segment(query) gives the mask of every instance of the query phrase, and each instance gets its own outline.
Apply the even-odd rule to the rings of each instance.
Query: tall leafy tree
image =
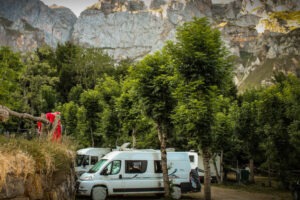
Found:
[[[287,76],[281,73],[276,75],[275,76],[274,85],[264,90],[262,94],[262,100],[260,104],[260,118],[259,118],[263,132],[265,136],[264,143],[265,151],[268,164],[275,170],[279,172],[279,177],[282,183],[283,187],[287,187],[292,170],[297,169],[299,165],[299,146],[295,145],[300,143],[299,134],[299,123],[300,115],[299,94],[300,83],[299,79],[292,75]]]
[[[113,59],[106,53],[102,51],[104,50],[97,48],[80,48],[78,54],[74,60],[74,66],[73,66],[76,73],[76,83],[80,84],[83,88],[84,89],[93,89],[97,83],[97,79],[104,76],[104,74],[112,75],[115,71],[115,69],[113,66]]]
[[[67,101],[68,97],[68,93],[70,92],[71,88],[77,84],[76,79],[76,75],[75,62],[78,57],[81,50],[81,47],[78,46],[70,42],[66,42],[68,43],[58,45],[55,52],[55,64],[57,68],[57,73],[59,78],[59,82],[57,86],[57,90],[63,103]]]
[[[83,119],[87,121],[82,121],[81,122],[82,126],[81,130],[81,134],[85,134],[84,135],[85,138],[89,138],[89,146],[95,146],[95,144],[100,144],[103,140],[103,138],[99,137],[95,138],[94,135],[96,133],[98,126],[98,124],[101,119],[101,115],[103,111],[103,106],[100,104],[99,99],[101,98],[100,95],[99,91],[95,90],[86,90],[81,94],[80,99],[80,103],[82,106],[82,108],[79,116],[80,120],[82,120]]]
[[[142,111],[141,104],[142,104],[137,94],[134,89],[133,85],[135,84],[134,80],[130,79],[128,79],[123,82],[122,87],[122,92],[120,96],[117,100],[117,105],[116,103],[118,114],[124,135],[128,135],[128,132],[132,137],[132,147],[135,148],[137,147],[137,138],[142,134],[146,135],[145,131],[146,129],[148,133],[150,132],[149,128],[150,128],[149,124],[151,124],[150,120],[144,115]]]
[[[218,183],[223,183],[224,171],[224,158],[228,160],[232,158],[232,156],[235,152],[236,146],[236,142],[233,141],[236,140],[234,132],[236,124],[235,120],[237,109],[237,103],[229,98],[224,98],[222,95],[218,97],[218,104],[216,108],[217,110],[214,117],[214,123],[212,127],[212,148],[213,158],[214,167],[216,171],[217,179]],[[217,169],[215,159],[217,155],[220,155],[220,175]]]
[[[178,84],[175,95],[179,102],[176,108],[174,116],[177,126],[181,127],[182,132],[187,133],[193,142],[195,148],[202,149],[203,155],[203,159],[205,170],[205,183],[204,193],[207,200],[211,199],[210,184],[210,176],[209,161],[211,157],[212,129],[215,107],[215,100],[219,94],[228,95],[233,88],[232,77],[232,63],[228,57],[228,53],[224,47],[218,30],[211,28],[207,19],[203,18],[191,21],[178,28],[176,36],[177,41],[175,43],[171,42],[167,45],[167,49],[174,62],[178,79],[182,81]]]
[[[101,113],[100,120],[97,124],[98,129],[97,130],[97,135],[101,136],[106,145],[113,147],[116,145],[116,138],[118,139],[120,136],[120,122],[118,117],[116,105],[117,99],[120,95],[121,90],[119,84],[114,78],[110,76],[104,75],[104,77],[98,80],[98,82],[95,88],[95,89],[99,94],[99,103],[102,107],[103,109]]]
[[[236,132],[241,141],[243,141],[244,152],[246,153],[249,160],[250,176],[249,182],[254,183],[254,162],[255,158],[261,154],[259,146],[260,146],[262,135],[260,131],[260,122],[258,121],[259,109],[259,104],[260,100],[259,91],[255,90],[249,90],[244,93],[241,97],[241,104],[239,108],[237,120],[236,125]]]
[[[39,59],[43,56],[42,52],[36,53],[37,52],[29,54],[26,58],[25,61],[26,66],[22,74],[21,79],[22,89],[24,97],[25,102],[28,107],[26,111],[34,115],[39,115],[42,113],[48,112],[52,110],[57,102],[57,97],[55,89],[58,83],[58,78],[56,75],[56,67],[50,66],[48,61],[44,59],[43,61]]]
[[[170,84],[170,78],[172,71],[171,65],[169,63],[169,56],[163,52],[156,52],[155,54],[146,56],[144,59],[139,62],[134,66],[130,68],[130,78],[135,82],[134,87],[138,96],[142,103],[142,107],[145,114],[146,115],[153,120],[156,126],[157,132],[160,142],[161,158],[163,175],[163,179],[165,192],[165,196],[170,196],[170,188],[168,176],[167,161],[166,145],[167,145],[168,134],[170,134],[171,120],[170,115],[173,109],[174,105],[174,100],[172,96],[172,92]]]
[[[24,64],[21,61],[21,56],[17,53],[15,53],[7,47],[1,47],[0,50],[0,86],[1,84],[0,91],[0,104],[8,107],[12,109],[18,110],[20,107],[22,103],[21,98],[21,88],[19,84],[20,77],[22,72],[24,68]]]
[[[14,53],[10,48],[6,47],[0,47],[0,104],[10,108],[11,109],[17,111],[23,111],[24,107],[24,103],[22,100],[22,91],[20,85],[20,77],[25,67],[21,60],[21,56],[17,53]],[[0,124],[0,131],[7,131],[11,132],[16,130],[12,130],[12,127],[20,127],[20,120],[15,118],[11,118],[8,122],[4,124],[4,123]]]

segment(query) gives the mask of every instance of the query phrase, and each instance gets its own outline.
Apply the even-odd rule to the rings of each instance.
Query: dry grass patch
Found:
[[[29,141],[24,139],[18,139],[12,138],[10,139],[0,136],[0,190],[4,186],[6,182],[6,178],[8,174],[16,177],[23,178],[25,181],[29,174],[35,176],[36,173],[43,174],[50,176],[54,171],[59,170],[70,170],[74,162],[75,156],[75,149],[76,147],[72,145],[72,142],[66,139],[60,143],[52,142],[46,139],[44,140],[40,140],[38,139]]]

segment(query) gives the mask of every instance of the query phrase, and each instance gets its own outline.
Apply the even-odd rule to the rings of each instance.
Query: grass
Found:
[[[75,155],[75,147],[69,140],[64,138],[64,141],[60,143],[56,142],[51,142],[47,139],[36,139],[29,141],[25,139],[19,138],[7,138],[0,135],[0,190],[5,184],[7,175],[9,174],[19,178],[23,178],[24,182],[28,176],[31,175],[35,178],[35,174],[44,174],[48,176],[52,174],[54,171],[63,170],[68,171],[73,166]]]

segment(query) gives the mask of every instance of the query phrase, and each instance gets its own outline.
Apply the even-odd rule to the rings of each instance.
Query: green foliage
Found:
[[[157,123],[161,124],[170,125],[170,114],[174,106],[174,100],[172,96],[171,85],[172,78],[171,80],[172,67],[169,63],[169,57],[163,52],[156,52],[155,54],[146,56],[145,58],[134,66],[130,68],[130,72],[131,78],[136,82],[134,86],[142,104],[142,107],[146,115],[152,119]]]
[[[121,89],[120,90],[120,85],[113,77],[107,76],[105,75],[101,80],[100,78],[95,88],[95,90],[99,92],[99,102],[101,105],[103,109],[101,115],[99,115],[100,119],[98,123],[97,133],[99,133],[96,135],[103,137],[105,141],[101,141],[103,142],[111,147],[114,147],[115,145],[116,140],[115,139],[120,137],[120,124],[116,108],[116,103],[117,99],[120,95]]]
[[[42,61],[39,57],[44,57],[41,51],[38,57],[36,53],[27,55],[27,59],[24,62],[26,66],[22,74],[21,78],[21,82],[24,99],[25,103],[29,107],[27,107],[26,111],[34,115],[39,115],[42,113],[49,112],[54,108],[57,101],[57,96],[55,88],[59,81],[56,75],[56,70],[54,67],[50,66],[47,60]]]
[[[21,73],[24,68],[24,64],[21,62],[21,58],[19,54],[12,52],[9,48],[5,47],[1,47],[3,48],[0,48],[0,86],[1,84],[0,91],[0,105],[5,105],[13,109],[19,109],[22,103],[20,100],[21,98],[21,88],[19,82]]]
[[[220,32],[216,29],[212,29],[206,18],[196,19],[196,18],[191,22],[189,22],[178,28],[176,37],[177,41],[176,43],[169,42],[167,45],[167,50],[174,60],[178,71],[185,80],[189,82],[198,81],[204,82],[198,90],[208,90],[212,86],[218,87],[218,89],[226,91],[226,89],[229,85],[228,82],[232,82],[232,63],[228,56],[228,53],[224,47],[220,36]]]
[[[270,16],[271,19],[274,18],[281,20],[296,20],[299,24],[300,22],[300,11],[284,11],[280,12],[273,12]]]
[[[233,86],[232,79],[232,64],[227,52],[222,44],[219,31],[211,28],[206,18],[195,19],[191,22],[186,23],[177,30],[177,43],[169,42],[165,48],[174,62],[176,78],[178,81],[174,95],[178,101],[178,103],[173,115],[173,119],[176,124],[178,130],[183,134],[187,134],[189,142],[193,144],[200,144],[196,148],[200,147],[205,148],[210,146],[212,142],[212,129],[214,116],[217,111],[216,107],[219,94],[228,95]]]
[[[265,136],[265,141],[262,146],[266,149],[266,156],[275,169],[279,171],[281,181],[285,185],[289,177],[292,169],[297,169],[299,165],[299,159],[297,159],[297,155],[299,155],[299,138],[299,123],[300,111],[299,107],[300,83],[299,79],[291,75],[286,76],[282,74],[275,75],[275,84],[262,92],[260,108],[261,109],[260,118],[261,127]]]

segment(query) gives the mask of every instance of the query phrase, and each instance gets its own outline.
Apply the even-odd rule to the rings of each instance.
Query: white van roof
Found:
[[[88,147],[90,148],[86,148],[78,150],[77,153],[79,155],[87,155],[98,156],[100,154],[105,154],[111,151],[111,149],[109,148],[100,148]]]
[[[132,151],[114,151],[107,154],[102,158],[105,159],[109,159],[107,160],[114,159],[119,159],[138,160],[160,160],[161,158],[161,154],[159,150],[151,150],[153,151],[145,150],[147,151],[139,150],[134,150]],[[187,152],[167,152],[167,156],[169,160],[183,160],[188,159],[188,155]]]

